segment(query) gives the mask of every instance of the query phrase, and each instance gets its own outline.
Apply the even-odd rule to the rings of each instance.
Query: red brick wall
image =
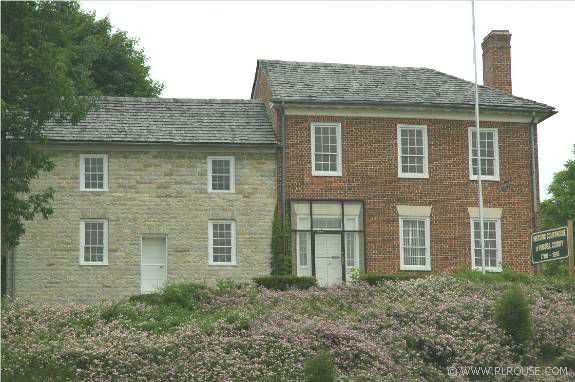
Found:
[[[399,220],[396,208],[397,204],[432,206],[431,225],[431,255],[433,271],[450,271],[462,267],[469,269],[471,263],[470,222],[467,207],[477,206],[477,182],[469,180],[468,159],[468,127],[474,125],[473,121],[451,121],[441,120],[286,116],[287,164],[287,199],[359,199],[365,202],[365,250],[367,271],[391,273],[399,272]],[[501,222],[503,267],[522,271],[531,271],[529,245],[532,220],[532,207],[530,175],[530,146],[528,124],[485,122],[483,127],[498,128],[500,181],[484,181],[484,206],[503,209]],[[399,178],[397,172],[397,123],[427,125],[429,148],[429,179],[411,179]],[[342,136],[343,172],[341,177],[311,177],[311,122],[340,122]]]

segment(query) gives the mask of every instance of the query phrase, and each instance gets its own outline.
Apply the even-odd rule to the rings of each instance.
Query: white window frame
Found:
[[[399,233],[400,255],[400,270],[428,271],[431,271],[431,254],[430,231],[430,216],[400,216],[399,221]],[[425,234],[426,252],[425,256],[426,260],[426,265],[422,266],[414,265],[409,265],[405,264],[404,259],[403,236],[403,228],[404,220],[425,220]]]
[[[208,189],[208,193],[235,193],[235,156],[209,156],[207,157]],[[230,160],[230,190],[212,190],[212,160]]]
[[[209,256],[208,261],[209,265],[224,266],[237,265],[236,258],[236,226],[235,221],[231,220],[210,220],[208,223]],[[231,262],[213,262],[213,224],[231,224],[231,246],[232,244],[231,253]]]
[[[108,219],[80,219],[80,252],[79,261],[80,265],[96,265],[94,266],[108,265]],[[103,231],[104,238],[103,242],[104,246],[103,253],[103,262],[88,262],[84,260],[85,233],[85,224],[86,222],[103,223]]]
[[[103,192],[108,191],[108,154],[80,154],[80,191],[90,191]],[[99,158],[103,159],[103,189],[93,188],[85,188],[85,158]]]
[[[341,123],[319,123],[315,122],[311,124],[311,150],[312,172],[312,176],[342,176],[342,152],[341,129]],[[336,127],[337,147],[337,171],[317,171],[315,165],[315,131],[316,127]]]
[[[398,158],[398,177],[403,178],[429,178],[428,165],[428,148],[427,125],[417,125],[397,124],[397,136]],[[402,171],[401,134],[401,130],[405,130],[414,129],[423,130],[424,157],[423,166],[423,173],[405,173]]]
[[[493,132],[494,150],[494,175],[482,175],[481,178],[482,180],[491,181],[500,181],[499,160],[499,152],[498,133],[498,129],[494,128],[482,128],[481,126],[480,131],[484,131]],[[477,175],[473,175],[472,156],[472,134],[476,134],[476,127],[468,127],[468,156],[469,178],[471,180],[477,180]],[[481,163],[478,163],[478,174],[481,170]]]
[[[501,218],[483,218],[484,222],[496,222],[496,243],[497,247],[496,262],[498,265],[495,267],[490,267],[486,266],[484,270],[491,272],[502,272],[502,257],[501,234]],[[474,223],[481,220],[478,218],[470,218],[470,224],[471,260],[471,270],[481,271],[482,270],[481,266],[475,266],[475,237]]]

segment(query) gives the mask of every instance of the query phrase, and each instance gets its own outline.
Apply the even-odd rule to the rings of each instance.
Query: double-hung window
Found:
[[[235,221],[209,221],[209,264],[214,265],[236,265],[236,246],[235,241],[236,238]]]
[[[233,156],[210,156],[208,159],[208,192],[226,192],[231,193],[235,192],[235,161]]]
[[[493,271],[497,272],[502,270],[501,234],[500,229],[500,219],[484,219],[484,242],[485,248],[484,252],[485,256],[485,269],[489,271]],[[471,226],[472,236],[471,240],[472,252],[472,268],[476,270],[482,270],[482,250],[480,227],[481,227],[479,219],[471,219]]]
[[[101,219],[88,219],[80,221],[80,264],[85,265],[108,265],[108,224],[107,220]]]
[[[431,258],[430,227],[431,206],[418,206],[396,205],[399,217],[400,264],[400,270],[431,270]]]
[[[108,191],[108,157],[104,154],[80,154],[80,189],[83,191]]]
[[[427,130],[427,126],[398,125],[397,131],[398,153],[398,176],[408,178],[428,178],[428,153]]]
[[[312,176],[342,176],[341,132],[341,125],[338,123],[311,123]]]
[[[480,128],[480,140],[479,138],[480,148],[481,172],[482,180],[499,180],[499,163],[498,140],[498,130],[490,128]],[[477,129],[473,128],[469,128],[469,164],[470,180],[477,180],[478,170],[477,133]]]

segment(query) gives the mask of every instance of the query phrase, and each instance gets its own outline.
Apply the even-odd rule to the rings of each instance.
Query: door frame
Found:
[[[140,293],[143,293],[142,288],[142,278],[143,274],[142,270],[143,260],[143,242],[144,238],[160,238],[164,239],[165,248],[164,249],[165,253],[164,264],[164,274],[166,285],[168,280],[167,268],[168,262],[168,234],[141,234],[140,237]]]

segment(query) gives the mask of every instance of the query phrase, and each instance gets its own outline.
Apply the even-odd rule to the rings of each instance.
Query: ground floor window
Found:
[[[299,201],[291,201],[291,207],[293,254],[296,259],[297,271],[298,275],[316,276],[320,285],[327,286],[349,280],[353,269],[364,270],[363,240],[363,203],[358,201]]]
[[[108,224],[107,220],[101,219],[86,219],[80,221],[80,264],[85,265],[106,265],[108,262]]]
[[[236,264],[235,233],[235,221],[209,221],[209,263],[213,265],[232,265]]]
[[[484,242],[485,248],[484,252],[485,256],[485,268],[489,271],[502,271],[502,265],[501,239],[500,226],[500,219],[484,219]],[[471,241],[472,245],[472,259],[473,269],[480,270],[482,269],[482,246],[481,242],[480,221],[479,219],[471,219],[471,225],[472,237]]]
[[[400,269],[405,270],[431,270],[430,253],[430,217],[421,218],[415,217],[402,217],[400,220],[400,256],[401,258]]]

